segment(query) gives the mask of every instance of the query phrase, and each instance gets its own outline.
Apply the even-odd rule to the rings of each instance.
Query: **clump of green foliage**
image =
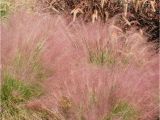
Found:
[[[105,51],[99,50],[100,51],[95,52],[97,51],[93,52],[89,52],[89,61],[94,64],[101,65],[106,65],[104,64],[108,65],[112,65],[115,64],[116,61],[115,60],[113,56],[112,57],[110,53]]]
[[[134,107],[126,102],[121,102],[123,101],[120,102],[114,106],[110,114],[102,120],[111,120],[117,118],[121,118],[121,120],[136,120],[137,118],[137,113]]]
[[[19,80],[15,79],[12,75],[8,74],[4,74],[2,78],[3,81],[2,82],[0,94],[1,96],[1,107],[2,119],[12,120],[19,119],[26,119],[26,114],[28,114],[27,109],[25,109],[24,104],[29,100],[36,97],[40,96],[42,94],[42,90],[41,90],[40,86],[34,85],[29,84],[24,81]]]
[[[3,18],[5,21],[7,17],[8,18],[10,14],[13,14],[19,10],[23,10],[25,9],[27,11],[32,11],[33,13],[35,6],[35,0],[1,0],[0,3],[0,17],[3,21]]]
[[[27,102],[33,99],[35,99],[43,95],[42,87],[36,84],[30,84],[27,82],[20,80],[15,79],[12,75],[8,74],[4,74],[6,75],[3,75],[3,82],[2,82],[0,94],[1,98],[1,114],[0,118],[3,120],[42,120],[46,120],[51,119],[56,120],[60,120],[58,116],[49,111],[44,109],[40,110],[36,110],[28,109],[26,106]]]
[[[3,18],[7,17],[10,12],[11,8],[11,5],[9,1],[3,0],[0,2],[0,17]]]

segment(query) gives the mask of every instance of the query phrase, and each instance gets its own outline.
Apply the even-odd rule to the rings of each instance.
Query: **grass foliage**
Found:
[[[7,16],[9,13],[11,9],[11,3],[6,0],[2,0],[0,3],[0,17],[3,18],[7,17]]]
[[[151,12],[157,10],[150,1],[140,2],[139,0],[135,1],[119,1],[101,0],[89,1],[85,0],[81,1],[64,0],[58,1],[48,1],[42,0],[38,2],[39,8],[50,7],[48,12],[53,13],[53,11],[58,13],[65,12],[72,13],[74,22],[68,22],[68,19],[58,15],[52,16],[48,15],[24,12],[18,12],[9,17],[7,24],[1,25],[3,35],[1,39],[2,43],[2,81],[0,94],[1,96],[1,116],[3,120],[155,120],[158,115],[158,105],[157,101],[158,95],[158,79],[159,75],[158,64],[158,54],[155,53],[153,44],[147,43],[146,36],[135,29],[128,30],[124,32],[122,28],[118,27],[115,21],[120,18],[107,19],[106,23],[98,22],[94,22],[99,18],[105,21],[107,16],[105,12],[110,12],[117,13],[116,7],[124,14],[120,17],[125,17],[125,22],[130,23],[127,18],[129,13],[128,7],[134,8],[135,13],[141,12],[141,6],[149,4]],[[81,22],[78,18],[82,18],[85,20],[92,21],[92,23]],[[9,13],[2,10],[2,18]]]
[[[12,75],[4,73],[6,74],[4,75],[3,76],[3,83],[2,81],[0,96],[1,94],[1,116],[3,120],[18,120],[23,119],[27,120],[29,116],[28,110],[24,107],[25,103],[33,98],[40,96],[42,93],[41,88],[37,85],[31,85],[28,83],[26,83],[23,81],[15,79]]]
[[[104,118],[104,120],[111,120],[117,118],[121,118],[123,120],[137,120],[136,115],[137,117],[137,113],[135,109],[136,108],[132,108],[134,107],[130,105],[126,102],[120,102],[114,106],[111,113],[110,113],[109,117]]]
[[[115,58],[112,57],[110,53],[108,53],[105,51],[98,51],[96,52],[90,52],[89,55],[89,61],[94,64],[100,65],[104,65],[105,64],[110,65],[115,64],[116,60],[115,62]]]

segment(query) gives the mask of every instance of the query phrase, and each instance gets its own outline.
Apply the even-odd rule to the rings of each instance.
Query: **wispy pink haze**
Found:
[[[134,107],[137,115],[137,120],[154,120],[158,115],[158,99],[159,71],[158,54],[154,53],[153,45],[146,42],[146,37],[135,30],[131,30],[125,33],[119,28],[112,24],[112,19],[107,23],[104,24],[100,23],[90,24],[92,23],[84,23],[81,21],[69,23],[64,17],[60,16],[36,15],[24,13],[18,13],[10,18],[6,25],[2,25],[2,58],[3,66],[10,66],[12,69],[12,64],[10,60],[13,60],[16,55],[17,50],[23,53],[28,58],[34,50],[38,43],[42,43],[42,50],[40,56],[40,60],[45,67],[53,71],[53,73],[47,79],[43,81],[43,86],[45,90],[46,94],[39,99],[31,102],[29,106],[31,107],[37,104],[40,106],[44,106],[53,111],[57,111],[69,120],[75,120],[82,116],[87,120],[98,120],[110,115],[114,106],[118,104],[121,101],[126,102]],[[90,61],[90,52],[97,53],[102,50],[105,54],[105,60],[104,64],[100,64]],[[72,102],[71,107],[67,108],[70,114],[66,117],[60,107],[60,101],[66,97]],[[115,120],[123,119],[120,117],[115,117]],[[92,56],[94,57],[100,57],[99,56]],[[27,71],[26,76],[29,74]],[[129,118],[124,120],[130,120]]]

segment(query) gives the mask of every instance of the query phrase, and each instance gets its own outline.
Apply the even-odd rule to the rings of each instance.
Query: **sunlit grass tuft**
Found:
[[[137,120],[137,112],[135,108],[133,106],[126,102],[121,102],[123,101],[120,102],[114,106],[113,107],[111,112],[110,115],[106,115],[108,116],[103,119],[104,120],[110,120],[118,118],[121,118],[121,120]]]
[[[111,65],[115,64],[116,62],[115,58],[109,53],[106,52],[108,51],[97,50],[99,51],[91,52],[93,51],[89,52],[89,61],[94,64],[100,65],[104,65],[107,64],[108,66]]]

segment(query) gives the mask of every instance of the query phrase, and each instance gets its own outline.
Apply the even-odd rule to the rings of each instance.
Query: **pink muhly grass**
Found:
[[[28,105],[29,108],[40,107],[49,109],[54,112],[60,114],[62,118],[72,120],[78,119],[95,120],[101,119],[112,120],[117,120],[121,119],[126,120],[153,120],[158,116],[158,85],[159,75],[157,54],[153,52],[152,44],[148,44],[145,37],[135,30],[128,31],[127,33],[123,33],[123,31],[110,22],[105,24],[96,23],[94,24],[80,22],[74,23],[67,23],[64,17],[57,16],[53,17],[49,16],[34,15],[18,13],[9,20],[9,24],[2,27],[2,58],[3,66],[9,66],[9,70],[13,73],[12,62],[8,60],[13,60],[18,50],[20,52],[25,56],[27,60],[31,57],[34,50],[38,43],[42,41],[42,50],[37,58],[43,66],[54,71],[43,83],[44,88],[46,92],[46,95],[34,101],[31,101]],[[134,110],[129,112],[130,116],[124,116],[119,113],[113,115],[115,106],[118,106],[121,102],[127,104],[126,110],[131,108],[127,106],[132,106]],[[22,74],[18,73],[18,75],[24,79],[24,74],[28,77],[29,71]],[[122,113],[124,109],[119,108]],[[23,19],[16,19],[20,17]]]
[[[44,30],[50,28],[53,24],[54,23],[46,25],[44,23],[46,23],[48,19],[46,19],[46,17],[41,18],[39,15],[35,15],[27,13],[19,12],[11,17],[7,23],[8,24],[4,24],[0,27],[2,27],[2,63],[4,69],[6,69],[20,79],[25,79],[29,80],[30,79],[35,79],[34,74],[35,74],[31,69],[35,70],[37,73],[40,68],[41,60],[41,54],[43,51],[45,42],[47,38],[49,33],[48,32],[50,31],[46,31]],[[43,28],[41,25],[43,24]]]
[[[81,51],[84,51],[84,54],[86,54],[86,56],[91,57],[90,54],[94,53],[98,54],[98,52],[105,53],[107,58],[107,56],[112,58],[115,63],[119,65],[124,63],[125,61],[130,63],[132,62],[136,64],[136,63],[140,64],[139,63],[145,64],[148,60],[149,59],[151,54],[152,54],[151,49],[153,47],[152,45],[147,43],[146,40],[145,36],[144,36],[137,32],[139,31],[132,30],[127,32],[128,33],[123,33],[123,31],[119,28],[117,27],[109,21],[110,22],[106,24],[102,24],[98,23],[94,25],[90,24],[83,24],[73,25],[72,32],[76,32],[76,34],[74,34],[72,39],[81,47]],[[105,57],[104,59],[104,64],[105,62]]]
[[[72,65],[64,70],[64,68],[60,71],[56,73],[50,78],[46,82],[48,91],[48,95],[42,100],[42,104],[46,103],[47,106],[54,109],[59,106],[59,102],[64,96],[73,101],[73,107],[75,114],[82,110],[83,116],[87,119],[96,120],[105,116],[103,115],[109,115],[113,107],[121,101],[127,101],[127,103],[132,105],[138,113],[138,118],[144,120],[144,119],[149,120],[154,120],[154,117],[158,116],[158,71],[157,66],[153,65],[154,66],[148,66],[141,68],[137,68],[134,66],[130,65],[124,69],[117,67],[115,69],[109,70],[106,68],[99,68],[91,66],[76,66]]]

